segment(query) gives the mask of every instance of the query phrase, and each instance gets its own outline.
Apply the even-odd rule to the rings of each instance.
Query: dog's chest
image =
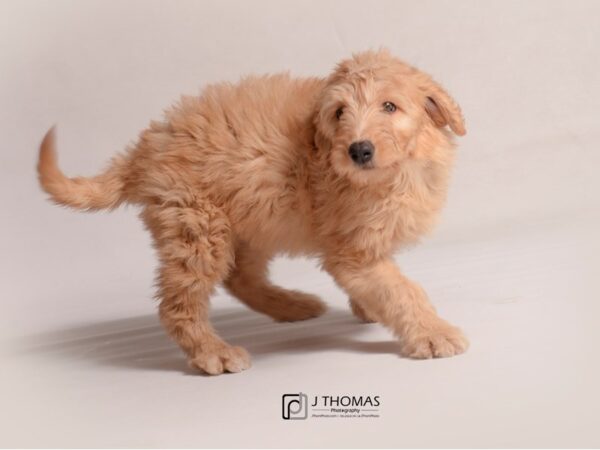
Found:
[[[347,189],[339,192],[335,198],[329,197],[329,201],[319,211],[321,233],[329,239],[348,249],[353,248],[376,257],[388,254],[402,245],[411,243],[430,230],[443,203],[443,187],[425,183],[419,183],[412,179],[411,182],[388,186],[385,190],[357,190]]]
[[[357,223],[357,227],[363,234],[362,239],[366,242],[375,241],[374,245],[392,249],[399,245],[416,241],[428,229],[435,212],[423,198],[416,199],[413,192],[391,192],[387,197],[374,201],[370,204],[366,203],[362,208],[358,208],[354,215],[363,223],[362,227]]]

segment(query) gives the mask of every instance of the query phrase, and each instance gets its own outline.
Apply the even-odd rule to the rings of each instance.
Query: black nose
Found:
[[[351,158],[355,163],[361,165],[371,161],[375,150],[374,146],[371,141],[367,140],[354,142],[350,145],[348,151]]]

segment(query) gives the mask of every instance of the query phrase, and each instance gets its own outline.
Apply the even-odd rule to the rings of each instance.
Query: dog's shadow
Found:
[[[74,362],[90,362],[100,365],[131,369],[176,371],[192,374],[198,372],[188,367],[182,351],[168,337],[155,314],[83,325],[28,337],[19,346],[24,353],[64,359]],[[254,361],[283,353],[305,353],[323,351],[338,351],[362,353],[382,353],[399,354],[396,341],[361,341],[353,338],[376,326],[361,323],[347,310],[330,310],[317,319],[293,323],[277,323],[268,318],[241,307],[214,311],[211,315],[211,321],[221,337],[231,344],[244,346],[251,354]]]

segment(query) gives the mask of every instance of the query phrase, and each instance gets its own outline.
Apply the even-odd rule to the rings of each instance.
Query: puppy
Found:
[[[275,254],[314,255],[349,296],[353,312],[364,321],[378,321],[398,335],[401,354],[413,358],[449,357],[465,351],[468,345],[461,331],[439,317],[423,289],[403,275],[392,259],[394,252],[430,230],[445,199],[454,149],[452,134],[466,134],[461,109],[442,87],[425,74],[383,51],[365,51],[339,63],[329,78],[293,78],[286,74],[246,78],[237,84],[222,83],[208,86],[199,97],[183,97],[162,121],[152,122],[140,135],[137,143],[112,161],[105,172],[90,178],[67,178],[58,168],[51,129],[41,144],[38,167],[40,184],[56,203],[83,210],[113,209],[125,202],[141,206],[141,217],[151,234],[160,262],[157,278],[160,320],[171,337],[183,348],[193,366],[209,374],[241,371],[250,367],[250,357],[243,348],[229,345],[219,337],[209,322],[209,296],[219,282],[252,309],[282,322],[317,318],[326,308],[316,296],[275,286],[268,280],[268,263]]]

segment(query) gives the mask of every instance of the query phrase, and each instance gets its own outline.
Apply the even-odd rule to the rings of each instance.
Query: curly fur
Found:
[[[152,234],[159,258],[158,289],[160,319],[170,335],[188,355],[190,364],[208,373],[237,372],[251,366],[248,353],[221,340],[211,326],[207,314],[209,296],[219,282],[251,308],[281,321],[305,320],[322,314],[326,307],[316,296],[276,287],[268,281],[268,261],[277,253],[314,255],[349,295],[353,312],[363,320],[380,322],[399,336],[402,354],[416,358],[451,356],[465,351],[468,343],[459,330],[438,317],[422,288],[405,277],[392,261],[393,251],[429,232],[444,202],[455,148],[447,125],[457,136],[466,133],[460,109],[443,88],[425,74],[382,51],[361,53],[341,62],[328,78],[292,78],[286,74],[246,78],[237,84],[222,83],[208,86],[199,97],[183,97],[161,122],[152,122],[132,148],[113,160],[105,172],[93,178],[66,178],[57,167],[52,129],[41,144],[38,168],[41,185],[56,203],[86,210],[113,208],[125,202],[142,205],[141,217]],[[350,143],[368,138],[375,146],[374,160],[366,167],[358,167],[347,154]],[[382,103],[391,101],[399,108],[393,113],[382,110]]]

